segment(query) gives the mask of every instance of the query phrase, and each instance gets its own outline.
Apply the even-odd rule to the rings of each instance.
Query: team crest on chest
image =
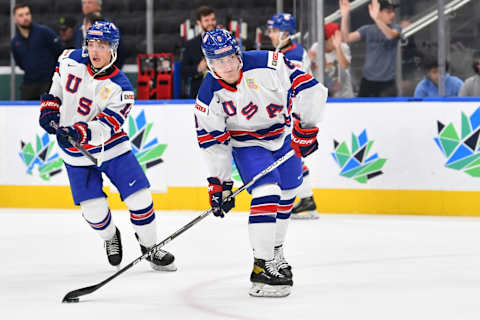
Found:
[[[102,100],[107,100],[111,92],[111,91],[108,87],[104,87],[100,90],[99,95]]]
[[[247,82],[247,86],[252,89],[256,90],[258,89],[258,85],[256,84],[254,79],[252,78],[247,78],[246,80]]]

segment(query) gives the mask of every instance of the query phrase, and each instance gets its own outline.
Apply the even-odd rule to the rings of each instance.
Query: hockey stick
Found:
[[[96,158],[93,157],[90,153],[71,137],[70,136],[66,136],[69,142],[79,150],[80,152],[81,153],[89,159],[96,165],[94,166],[98,166],[98,162]],[[51,122],[50,120],[50,124],[53,128],[58,129],[58,125],[52,120]]]
[[[62,302],[78,302],[80,297],[91,293],[99,289],[138,263],[142,260],[146,258],[156,250],[164,246],[202,220],[214,210],[210,208],[169,236],[159,243],[155,245],[142,255],[134,260],[111,276],[97,284],[68,292],[63,299]],[[278,167],[289,159],[295,154],[294,150],[291,150],[274,162],[269,166],[255,176],[248,182],[232,193],[227,199],[233,198],[246,189],[253,185],[258,180]]]
[[[92,156],[88,151],[72,138],[73,137],[68,136],[67,138],[70,143],[74,146],[85,156],[95,164],[95,166],[98,166],[98,162],[97,159]]]

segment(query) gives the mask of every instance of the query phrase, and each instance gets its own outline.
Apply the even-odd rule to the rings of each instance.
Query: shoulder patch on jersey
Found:
[[[252,89],[256,90],[258,89],[258,85],[255,83],[255,79],[253,78],[246,78],[247,86]]]
[[[135,96],[133,91],[123,91],[121,96],[122,102],[127,103],[134,103]]]
[[[102,100],[107,100],[109,97],[112,90],[106,86],[104,87],[100,90],[99,95]]]
[[[268,67],[274,68],[276,69],[278,65],[279,61],[279,56],[282,55],[281,53],[277,52],[269,52],[268,55],[268,64],[267,62]]]
[[[200,112],[207,115],[209,114],[209,107],[198,100],[195,103],[195,109]]]

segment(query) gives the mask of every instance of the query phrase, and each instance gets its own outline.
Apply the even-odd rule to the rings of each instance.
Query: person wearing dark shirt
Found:
[[[13,8],[14,21],[16,25],[16,34],[11,42],[11,48],[15,62],[25,73],[21,87],[21,100],[38,100],[41,94],[48,92],[51,85],[51,81],[57,59],[61,52],[59,37],[55,34],[53,30],[43,25],[32,23],[32,17],[29,6],[24,4],[18,4]]]
[[[60,25],[59,29],[60,39],[61,46],[63,50],[68,49],[73,49],[75,48],[74,43],[74,28],[76,23],[74,19],[69,17],[61,17],[59,20]]]
[[[186,97],[194,99],[196,97],[204,76],[207,71],[207,65],[201,50],[201,41],[203,33],[214,30],[216,26],[216,18],[213,9],[203,6],[197,9],[197,19],[196,23],[201,27],[202,33],[194,38],[186,42],[181,61],[181,72],[186,84]]]
[[[397,96],[397,90],[395,81],[396,77],[396,64],[397,48],[400,37],[401,30],[400,25],[394,24],[395,12],[395,8],[399,6],[391,0],[372,0],[368,7],[370,16],[374,24],[365,25],[353,32],[349,32],[349,19],[350,5],[349,0],[339,0],[341,16],[341,28],[343,39],[348,43],[362,40],[366,42],[367,48],[363,70],[363,75],[358,96],[361,97],[378,97]]]
[[[74,45],[76,49],[82,48],[84,42],[86,30],[89,30],[85,26],[85,20],[86,16],[90,14],[94,14],[97,16],[101,15],[102,4],[102,0],[81,0],[82,8],[82,12],[83,16],[79,24],[75,27],[74,32]]]

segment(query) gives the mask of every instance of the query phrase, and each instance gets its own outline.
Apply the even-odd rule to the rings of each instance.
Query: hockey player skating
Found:
[[[132,86],[123,72],[113,65],[116,58],[119,39],[118,29],[112,22],[102,21],[94,24],[87,32],[83,49],[67,50],[59,57],[50,92],[41,96],[40,125],[50,134],[55,134],[60,148],[59,152],[65,164],[75,205],[81,205],[84,220],[103,238],[109,263],[114,266],[120,265],[122,258],[122,245],[120,233],[113,220],[105,194],[102,190],[102,173],[106,175],[119,191],[122,199],[129,208],[131,221],[143,254],[157,242],[156,223],[149,181],[131,150],[130,141],[122,127],[134,102],[134,94]],[[174,255],[162,250],[154,250],[147,259],[154,270],[175,271]],[[99,163],[96,167],[70,143],[69,138],[80,144],[92,154],[97,156]]]
[[[231,193],[232,155],[244,183],[293,148],[298,156],[289,159],[279,167],[259,180],[248,190],[252,196],[248,228],[254,257],[253,270],[250,277],[252,287],[249,292],[252,296],[287,296],[293,283],[291,267],[284,258],[283,247],[290,215],[297,189],[302,180],[302,169],[300,157],[308,155],[318,149],[316,125],[321,119],[328,91],[312,77],[295,66],[282,53],[263,51],[241,52],[234,38],[225,30],[218,29],[203,34],[202,49],[207,61],[209,73],[204,79],[197,97],[194,110],[198,142],[206,159],[209,170],[209,197],[215,215],[221,217],[235,206],[234,200],[222,201]],[[300,118],[292,123],[291,115],[294,111]]]
[[[280,13],[271,17],[267,22],[267,27],[268,35],[271,40],[276,52],[280,51],[295,65],[305,72],[311,73],[311,62],[306,50],[301,45],[291,39],[296,30],[296,21],[293,15],[286,13]],[[316,210],[316,205],[313,198],[313,192],[310,180],[309,169],[304,162],[302,162],[303,182],[297,191],[297,195],[300,199],[298,203],[292,208],[292,219],[318,219],[318,214]]]

